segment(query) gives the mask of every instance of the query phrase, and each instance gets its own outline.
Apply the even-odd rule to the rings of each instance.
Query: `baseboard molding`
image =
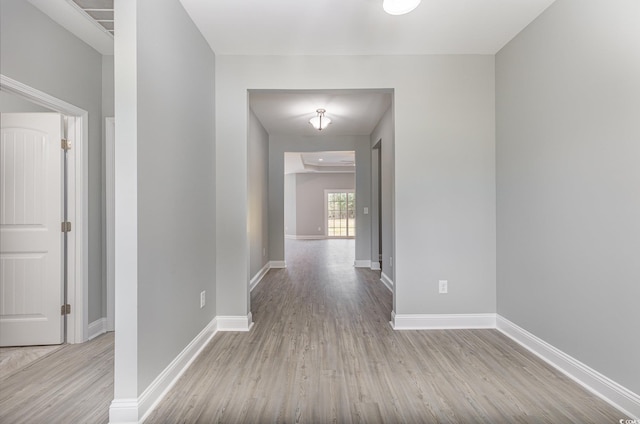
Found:
[[[91,340],[107,332],[107,318],[103,317],[89,324],[88,329],[88,340]]]
[[[251,291],[261,282],[263,278],[271,268],[270,262],[267,262],[263,267],[250,281],[250,291]]]
[[[253,325],[252,316],[251,312],[246,316],[217,316],[217,327],[218,331],[249,331]]]
[[[148,415],[157,405],[166,394],[175,384],[217,332],[218,323],[215,317],[153,381],[138,398],[138,415],[142,417],[140,421],[142,424]]]
[[[286,235],[285,237],[286,239],[303,240],[323,240],[328,238],[327,236],[323,235]]]
[[[114,399],[110,405],[109,414],[109,424],[125,424],[142,423],[146,418],[178,380],[217,332],[217,319],[214,318],[182,351],[154,380],[137,399]]]
[[[269,264],[270,268],[275,268],[279,269],[282,268],[286,268],[286,263],[283,259],[282,261],[270,261]]]
[[[496,328],[496,313],[466,314],[400,314],[392,314],[392,327],[396,330],[422,330],[445,329],[479,329]]]
[[[381,279],[380,279],[387,288],[391,291],[393,291],[394,282],[383,272],[381,272]]]
[[[354,267],[359,268],[371,268],[371,261],[369,260],[355,260],[354,263]]]
[[[501,316],[497,314],[496,328],[504,334],[530,351],[591,392],[600,397],[630,417],[636,420],[640,418],[640,396],[636,394],[581,362]]]
[[[371,264],[370,269],[376,271],[382,270],[381,269],[380,264],[378,261],[372,261]]]

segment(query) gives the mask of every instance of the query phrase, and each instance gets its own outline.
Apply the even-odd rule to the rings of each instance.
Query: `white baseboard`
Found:
[[[89,324],[88,329],[88,340],[91,340],[107,332],[107,318],[103,317]]]
[[[138,415],[142,417],[140,420],[141,424],[146,418],[192,363],[217,332],[218,323],[215,317],[183,350],[153,381],[138,398]]]
[[[496,328],[496,313],[466,314],[404,314],[400,315],[394,313],[392,317],[392,327],[396,330],[420,330],[443,329],[477,329]]]
[[[218,331],[249,331],[253,324],[252,320],[252,316],[251,312],[246,316],[218,316],[217,321],[218,325],[217,326]]]
[[[371,261],[369,260],[355,260],[354,263],[354,267],[359,268],[371,268]]]
[[[138,398],[132,399],[115,399],[111,401],[109,412],[109,424],[138,424]]]
[[[394,282],[383,272],[381,272],[381,280],[386,287],[391,291],[393,291]]]
[[[137,399],[114,399],[110,405],[109,414],[109,424],[125,424],[142,423],[149,414],[178,380],[217,332],[217,320],[214,318],[182,351],[154,380]]]
[[[303,240],[323,240],[329,238],[324,235],[286,235],[285,237],[286,239]]]
[[[269,264],[270,268],[286,268],[286,263],[283,259],[282,261],[270,261]]]
[[[381,270],[380,265],[381,264],[377,261],[371,261],[371,264],[370,269],[376,271]]]
[[[497,315],[496,328],[507,336],[515,341],[593,393],[609,403],[630,417],[636,420],[640,418],[640,396],[634,393],[593,369],[581,362],[551,345],[501,316]]]
[[[270,262],[267,262],[263,267],[262,269],[258,271],[254,277],[250,280],[250,291],[251,291],[261,282],[263,278],[271,268]]]

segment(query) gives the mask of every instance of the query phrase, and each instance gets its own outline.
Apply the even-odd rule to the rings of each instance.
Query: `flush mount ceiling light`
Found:
[[[317,116],[311,119],[310,119],[309,123],[316,129],[320,131],[324,129],[331,123],[330,119],[324,116],[326,110],[321,108],[316,110]]]
[[[408,13],[415,9],[419,5],[421,0],[383,0],[383,8],[386,13],[393,15],[400,15]]]

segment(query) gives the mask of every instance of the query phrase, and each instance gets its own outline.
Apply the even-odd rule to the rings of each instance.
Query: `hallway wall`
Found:
[[[638,394],[640,390],[640,348],[638,304],[640,292],[640,77],[640,3],[634,0],[558,0],[496,55],[497,99],[498,312],[509,320]]]
[[[229,201],[233,207],[217,208],[218,240],[218,250],[217,275],[220,297],[227,299],[220,313],[227,315],[246,315],[248,311],[247,273],[246,268],[248,247],[245,240],[247,213],[246,196],[247,176],[247,89],[394,89],[395,161],[395,204],[396,252],[392,259],[396,283],[396,314],[471,313],[496,312],[495,277],[495,152],[494,57],[490,55],[456,56],[225,56],[216,57],[216,102],[219,106],[216,117],[217,195]],[[438,279],[448,279],[450,288],[448,296],[438,295]],[[270,238],[272,259],[282,255],[275,238]],[[282,221],[273,223],[270,209],[270,221],[275,234],[283,237]],[[370,158],[370,144],[367,136],[367,157]],[[368,242],[364,256],[371,257]]]

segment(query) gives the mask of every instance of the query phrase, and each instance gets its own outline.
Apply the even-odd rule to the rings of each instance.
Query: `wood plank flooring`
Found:
[[[28,365],[0,381],[0,424],[67,424],[84,423],[88,424],[108,422],[108,409],[113,396],[113,364],[114,340],[113,333],[109,333],[83,344],[65,345],[43,358]]]
[[[353,268],[353,240],[312,241],[287,240],[287,269],[271,270],[252,294],[252,310],[255,324],[249,333],[219,333],[145,422],[152,423],[512,423],[617,423],[622,414],[568,379],[495,330],[393,331],[389,325],[392,297],[375,272]]]
[[[490,330],[394,331],[389,326],[392,298],[374,271],[353,268],[353,240],[312,241],[287,241],[287,269],[271,270],[252,294],[252,308],[255,324],[249,333],[218,333],[201,355],[150,415],[145,423],[410,423],[554,423],[617,423],[623,415],[571,381],[498,332]],[[113,395],[113,333],[81,345],[68,345],[0,381],[0,424],[102,423],[108,423],[108,408]]]

